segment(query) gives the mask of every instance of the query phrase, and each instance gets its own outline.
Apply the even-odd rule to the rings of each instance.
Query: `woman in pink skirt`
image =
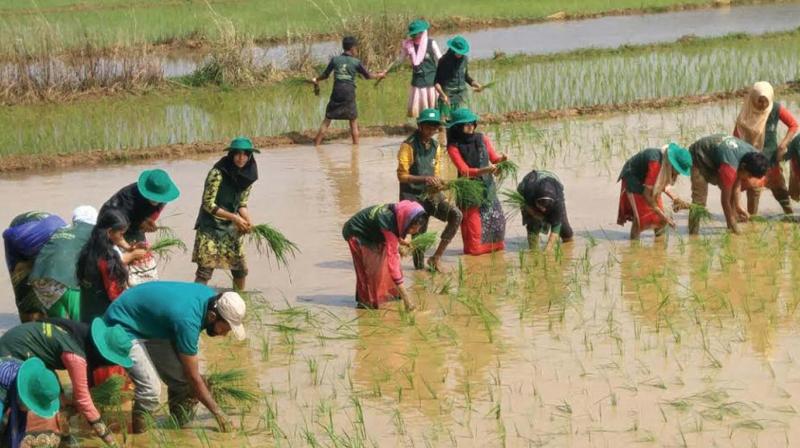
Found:
[[[436,42],[428,36],[429,22],[418,18],[410,23],[408,29],[409,38],[403,41],[403,53],[408,57],[412,67],[412,74],[408,105],[408,117],[418,118],[420,110],[436,107],[437,94],[434,85],[434,79],[436,74],[437,62],[441,56],[441,52]]]

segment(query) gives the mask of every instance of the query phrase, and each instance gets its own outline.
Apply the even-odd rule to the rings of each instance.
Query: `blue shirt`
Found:
[[[153,281],[136,286],[125,291],[108,308],[104,316],[105,322],[110,325],[121,325],[134,339],[167,339],[174,343],[179,353],[187,355],[196,355],[198,351],[198,340],[202,330],[208,303],[211,298],[217,295],[216,291],[204,285],[195,283],[179,282]]]

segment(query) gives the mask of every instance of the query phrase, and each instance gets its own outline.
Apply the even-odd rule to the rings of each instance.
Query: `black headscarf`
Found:
[[[483,134],[476,132],[469,134],[465,133],[463,123],[452,127],[447,130],[447,138],[448,144],[453,145],[457,147],[467,165],[474,168],[480,168],[484,162],[482,159],[483,155],[480,149],[480,144],[483,139]]]
[[[248,161],[242,169],[238,168],[233,161],[234,154],[238,151],[231,150],[214,165],[220,172],[232,182],[239,191],[243,191],[258,179],[258,173],[257,164],[253,153],[248,153],[249,157]]]
[[[556,179],[549,177],[539,178],[537,171],[533,171],[524,177],[518,187],[518,191],[525,199],[527,205],[537,210],[537,204],[541,206],[545,209],[543,213],[545,219],[549,224],[560,223],[564,207],[564,198],[563,187]]]

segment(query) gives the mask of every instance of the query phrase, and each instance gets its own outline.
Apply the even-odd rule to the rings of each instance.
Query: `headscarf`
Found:
[[[397,222],[397,227],[401,238],[405,237],[411,224],[419,215],[424,213],[424,208],[418,203],[413,201],[403,200],[395,204],[395,214]]]
[[[9,407],[3,406],[3,411],[9,410],[8,425],[5,431],[5,436],[4,445],[14,448],[19,447],[25,434],[27,419],[27,413],[21,409],[17,389],[17,377],[23,361],[12,358],[4,358],[0,364],[0,387],[6,390],[5,400]]]
[[[232,181],[238,191],[243,191],[258,179],[258,173],[257,164],[253,153],[249,153],[249,157],[248,161],[242,169],[238,168],[233,161],[235,150],[231,150],[213,166],[221,171],[228,179]]]
[[[763,150],[765,135],[766,123],[772,110],[774,98],[774,90],[770,83],[761,81],[754,84],[743,103],[742,109],[736,120],[736,129],[737,133],[741,139],[751,144],[759,150]],[[768,106],[763,110],[759,110],[754,103],[761,97],[766,97],[768,100]]]
[[[427,30],[413,37],[403,41],[403,48],[411,60],[412,66],[419,66],[423,61],[427,52],[428,44],[428,33]],[[415,49],[415,45],[418,47]]]
[[[674,184],[677,178],[677,173],[669,159],[668,155],[669,145],[664,145],[662,148],[662,153],[660,169],[653,188],[653,197],[658,198],[660,194],[664,192],[667,186],[675,185]]]
[[[532,207],[540,207],[545,210],[542,213],[548,223],[552,224],[560,221],[563,212],[564,204],[564,197],[563,188],[555,175],[545,176],[540,175],[541,171],[533,171],[524,177],[517,188],[517,191],[524,197],[527,204]]]
[[[98,211],[94,207],[87,205],[82,205],[77,207],[73,210],[72,219],[72,223],[82,222],[91,225],[95,225],[97,220],[98,215]]]

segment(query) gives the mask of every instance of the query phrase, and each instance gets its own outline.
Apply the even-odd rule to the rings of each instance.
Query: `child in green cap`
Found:
[[[439,108],[443,113],[443,118],[449,118],[449,111],[463,107],[466,100],[467,85],[471,86],[478,92],[482,91],[482,86],[470,76],[468,68],[468,55],[470,48],[468,41],[461,36],[455,36],[447,42],[449,48],[439,61],[434,80],[435,88],[439,96]]]
[[[253,226],[248,207],[248,201],[252,185],[258,178],[258,170],[254,154],[259,152],[247,137],[236,137],[226,149],[227,154],[217,161],[206,177],[200,210],[195,224],[196,234],[192,261],[198,265],[194,282],[205,284],[211,279],[214,269],[225,269],[231,271],[234,287],[238,290],[244,290],[246,277],[248,272],[244,248],[244,235],[250,232]]]
[[[459,228],[463,215],[459,209],[448,203],[441,191],[444,187],[441,175],[443,149],[433,137],[441,126],[441,116],[437,109],[424,109],[417,120],[418,130],[403,142],[398,153],[398,163],[397,174],[400,185],[400,200],[409,200],[421,204],[427,214],[447,223],[441,235],[440,243],[435,252],[428,260],[428,265],[432,270],[441,271],[440,259]],[[424,268],[424,252],[414,251],[413,258],[415,269]],[[419,232],[423,233],[427,231],[427,220]]]
[[[430,24],[421,18],[410,22],[408,29],[408,39],[404,40],[402,45],[404,54],[408,57],[412,67],[412,75],[408,103],[408,117],[417,118],[421,110],[435,107],[437,93],[435,87],[435,77],[437,70],[437,63],[442,56],[440,49],[435,40],[429,37]]]
[[[676,227],[674,221],[665,213],[660,193],[666,194],[679,207],[685,203],[672,192],[670,187],[675,184],[679,175],[690,176],[693,159],[687,150],[671,142],[661,148],[646,148],[626,161],[618,178],[622,183],[618,211],[618,224],[623,225],[628,221],[633,222],[630,233],[630,239],[636,240],[644,230],[653,229],[657,237],[661,236],[666,226]]]
[[[357,57],[357,41],[355,37],[347,36],[342,41],[343,54],[332,58],[323,73],[320,76],[310,79],[317,88],[320,81],[327,79],[333,72],[334,76],[334,83],[329,102],[326,109],[326,115],[314,140],[315,145],[319,146],[332,120],[348,120],[350,125],[352,141],[354,145],[359,143],[359,133],[357,121],[356,88],[355,80],[358,73],[365,79],[380,79],[386,76],[386,72],[380,72],[373,75],[366,69]]]

